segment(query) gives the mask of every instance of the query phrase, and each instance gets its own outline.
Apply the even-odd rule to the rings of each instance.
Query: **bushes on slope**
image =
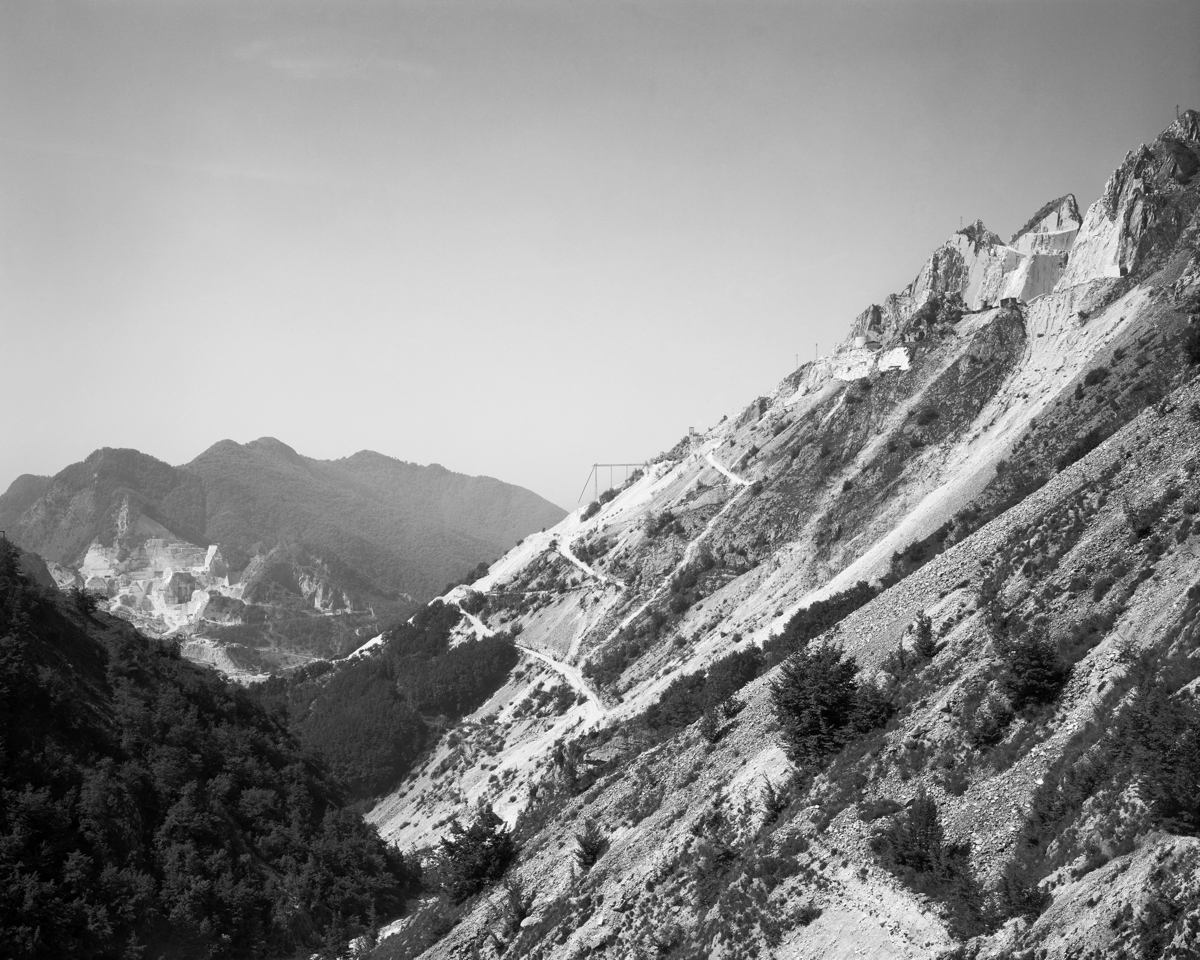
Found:
[[[970,844],[947,843],[936,801],[920,786],[909,806],[894,816],[873,834],[871,846],[883,865],[912,889],[941,901],[949,908],[953,928],[960,936],[979,931],[983,920],[981,894],[970,867]]]
[[[773,666],[804,646],[811,640],[830,629],[850,614],[867,603],[879,592],[867,582],[861,581],[846,590],[815,602],[799,610],[793,615],[780,633],[768,639],[762,647],[768,666]]]

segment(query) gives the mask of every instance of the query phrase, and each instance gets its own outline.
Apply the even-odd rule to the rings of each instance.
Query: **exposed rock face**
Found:
[[[908,342],[923,336],[921,319],[936,318],[937,311],[923,310],[930,305],[957,305],[963,312],[977,312],[1010,300],[1028,302],[1052,292],[1063,274],[1081,222],[1075,198],[1069,194],[1043,206],[1013,238],[1007,246],[979,220],[957,232],[930,257],[915,280],[899,294],[889,296],[882,305],[872,305],[853,322],[848,345],[854,346],[856,340],[874,341],[887,346]]]
[[[1186,173],[1200,146],[1200,119],[1191,111],[1153,144],[1131,155],[1084,218],[1069,195],[1046,204],[1007,244],[976,223],[942,245],[905,290],[862,312],[838,352],[800,369],[740,413],[674,446],[613,498],[526,539],[472,585],[448,595],[477,611],[460,625],[461,639],[515,626],[530,657],[522,671],[369,816],[404,848],[434,849],[450,823],[484,801],[510,823],[522,822],[526,848],[512,878],[536,894],[533,924],[510,924],[501,898],[484,894],[426,956],[638,956],[935,957],[1084,956],[1186,955],[1200,910],[1194,837],[1164,834],[1135,783],[1097,775],[1111,719],[1131,700],[1138,663],[1171,664],[1183,699],[1197,687],[1199,530],[1200,406],[1188,321],[1200,308],[1200,178]],[[880,592],[817,639],[838,644],[900,709],[888,726],[851,741],[824,772],[789,761],[771,700],[777,668],[742,686],[728,718],[701,718],[660,740],[647,717],[673,683],[690,683],[730,653],[768,647],[794,614],[865,581]],[[872,834],[914,801],[918,786],[935,798],[946,839],[966,852],[979,898],[1004,905],[1006,924],[965,926],[950,900],[918,891],[873,851]],[[1003,714],[1007,642],[1025,626],[1045,630],[1073,662],[1066,686],[1038,711],[1017,709],[994,743],[972,723]],[[610,846],[586,872],[564,857],[587,819],[601,824]],[[539,711],[547,689],[565,682],[579,695],[564,713]],[[929,616],[933,657],[912,666],[919,614]],[[1067,800],[1091,776],[1092,795]]]
[[[195,576],[185,572],[178,572],[168,569],[163,577],[161,589],[165,602],[172,604],[187,604],[191,602],[193,593],[198,589],[199,584]]]
[[[1181,192],[1195,174],[1186,173],[1195,162],[1200,167],[1200,156],[1194,135],[1198,114],[1190,110],[1151,145],[1143,145],[1130,153],[1109,179],[1099,200],[1089,209],[1062,280],[1062,286],[1073,286],[1100,279],[1116,279],[1127,275],[1139,268],[1141,259],[1152,254],[1155,250],[1173,244],[1187,221],[1191,204],[1180,205]]]

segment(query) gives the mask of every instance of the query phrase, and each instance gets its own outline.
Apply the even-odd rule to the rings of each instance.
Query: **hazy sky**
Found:
[[[1087,205],[1126,152],[1164,129],[1178,105],[1200,107],[1200,3],[966,0],[859,2],[355,2],[351,0],[1,0],[0,30],[0,491],[22,472],[52,474],[101,446],[130,446],[183,464],[215,441],[274,435],[311,457],[336,458],[364,449],[519,483],[572,508],[593,461],[644,460],[767,392],[815,347],[829,351],[857,312],[910,281],[934,245],[976,216],[1007,238],[1042,203],[1070,190]]]

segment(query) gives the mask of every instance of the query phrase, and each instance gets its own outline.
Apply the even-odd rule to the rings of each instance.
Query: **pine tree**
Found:
[[[722,734],[721,722],[716,709],[708,708],[702,715],[698,727],[701,735],[709,744],[715,744],[720,738]]]
[[[446,879],[444,885],[453,903],[460,903],[500,878],[517,853],[517,847],[511,833],[489,805],[480,808],[473,823],[466,829],[456,821],[451,827],[451,835],[441,841],[445,862]]]
[[[827,643],[815,648],[806,648],[788,658],[781,667],[779,678],[772,684],[772,697],[778,721],[782,727],[788,756],[798,765],[818,767],[841,748],[847,740],[856,702],[858,666],[853,657],[846,657],[841,647]]]
[[[1055,700],[1069,677],[1070,668],[1063,663],[1054,644],[1041,633],[1028,633],[1006,644],[1003,651],[1007,661],[1007,670],[1002,683],[1014,709],[1019,711],[1026,706],[1049,703]]]
[[[932,660],[938,652],[938,646],[933,636],[932,623],[928,615],[923,610],[917,616],[914,622],[914,630],[913,651],[920,657],[926,660]]]
[[[576,847],[574,853],[576,863],[581,870],[588,870],[598,861],[608,847],[608,837],[602,832],[597,822],[589,818],[585,822],[583,831],[575,836]]]

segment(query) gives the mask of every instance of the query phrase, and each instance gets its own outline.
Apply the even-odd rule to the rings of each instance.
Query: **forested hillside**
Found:
[[[94,600],[78,590],[72,597],[36,583],[22,569],[36,562],[0,538],[0,954],[6,958],[123,957],[213,958],[290,956],[340,944],[400,911],[416,875],[346,804],[344,788],[243,690],[179,658],[175,643],[146,639],[124,622],[96,612]]]

